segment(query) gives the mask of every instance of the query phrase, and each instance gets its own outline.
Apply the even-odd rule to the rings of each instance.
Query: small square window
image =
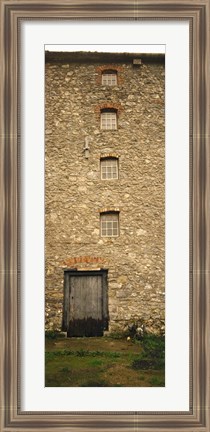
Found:
[[[116,158],[109,158],[105,159],[101,159],[101,179],[105,180],[108,179],[118,179],[118,159]]]
[[[101,221],[101,236],[104,237],[115,237],[119,236],[119,213],[117,212],[111,212],[107,213],[101,213],[100,217]]]
[[[114,86],[117,85],[117,72],[115,71],[104,71],[102,74],[102,85]]]

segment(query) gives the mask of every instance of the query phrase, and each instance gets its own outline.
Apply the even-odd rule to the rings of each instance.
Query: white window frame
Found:
[[[119,177],[119,172],[118,159],[115,157],[105,157],[107,158],[102,158],[101,157],[100,162],[101,180],[117,180]]]
[[[116,86],[117,84],[117,71],[107,70],[102,72],[102,85],[112,86]]]
[[[101,237],[118,237],[120,233],[119,228],[119,212],[113,212],[115,211],[112,212],[100,213],[100,229]]]
[[[116,111],[104,110],[105,111],[101,111],[101,129],[104,130],[117,130],[117,113]]]

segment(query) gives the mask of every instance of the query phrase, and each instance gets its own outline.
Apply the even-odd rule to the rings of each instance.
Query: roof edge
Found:
[[[113,62],[131,63],[133,62],[133,59],[141,59],[145,63],[149,62],[158,63],[164,63],[165,59],[165,54],[159,53],[130,53],[124,52],[126,53],[122,53],[116,52],[118,53],[94,52],[85,51],[71,52],[65,52],[45,51],[45,62],[48,63],[99,63]]]

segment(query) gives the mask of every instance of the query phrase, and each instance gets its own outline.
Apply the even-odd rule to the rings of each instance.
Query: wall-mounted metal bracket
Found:
[[[89,142],[90,138],[91,137],[87,136],[86,135],[85,140],[84,149],[83,147],[85,158],[88,159],[89,157],[89,151],[90,153]]]

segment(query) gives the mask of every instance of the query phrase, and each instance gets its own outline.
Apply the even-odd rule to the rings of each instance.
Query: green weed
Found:
[[[165,382],[164,378],[153,376],[155,377],[152,377],[149,381],[151,385],[151,386],[156,387],[163,387],[165,386]]]
[[[51,351],[46,351],[45,354],[47,360],[52,359],[55,357],[69,356],[84,357],[95,357],[100,356],[110,358],[118,358],[120,357],[120,353],[116,352],[100,351],[95,351],[83,350],[83,349],[75,351],[69,350],[63,349],[65,350]]]
[[[102,365],[103,363],[103,361],[99,359],[95,359],[95,358],[91,360],[90,360],[89,364],[92,366],[96,366],[97,367]]]
[[[59,369],[59,372],[64,373],[70,373],[71,371],[72,370],[68,367],[63,367]]]
[[[151,335],[146,335],[143,339],[141,345],[143,349],[138,359],[132,361],[131,367],[136,370],[140,369],[143,370],[148,370],[163,369],[165,365],[165,338],[161,336]]]
[[[64,333],[52,330],[48,330],[50,331],[46,331],[45,334],[45,338],[48,340],[55,340],[59,338],[59,339],[64,338],[65,338],[65,334]]]

